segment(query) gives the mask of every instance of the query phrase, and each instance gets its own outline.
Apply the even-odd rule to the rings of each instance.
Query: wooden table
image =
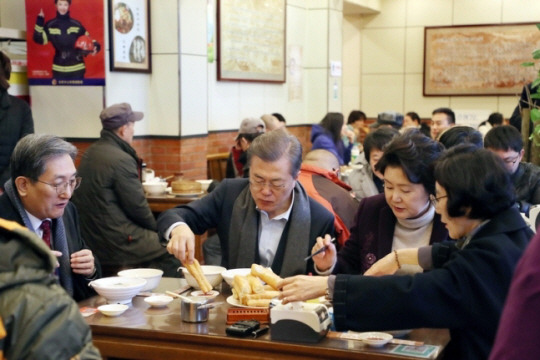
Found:
[[[177,206],[187,204],[204,196],[207,193],[202,193],[204,194],[193,196],[181,196],[169,194],[155,195],[147,194],[146,197],[151,210],[154,214],[158,214],[164,211]]]
[[[130,308],[119,317],[106,317],[98,313],[86,318],[92,330],[94,343],[100,350],[105,359],[109,357],[124,359],[202,359],[206,360],[235,359],[354,359],[416,359],[388,353],[395,345],[388,344],[381,348],[369,348],[359,341],[324,338],[320,343],[314,344],[291,343],[272,341],[269,332],[256,339],[246,338],[235,338],[226,336],[226,313],[230,305],[226,303],[210,311],[209,321],[202,323],[187,323],[180,320],[180,300],[176,299],[165,308],[150,308],[144,301],[144,297],[135,297]],[[424,342],[431,345],[439,345],[443,350],[449,340],[448,331],[443,329],[415,329],[404,338]],[[176,289],[185,283],[185,279],[163,278],[155,292],[162,292]],[[87,306],[96,307],[105,303],[105,298],[97,296],[79,303],[80,307]],[[217,301],[224,301],[230,293],[230,288],[223,282]],[[443,355],[440,353],[432,358],[438,359]]]

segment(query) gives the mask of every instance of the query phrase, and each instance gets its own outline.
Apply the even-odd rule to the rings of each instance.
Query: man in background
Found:
[[[348,239],[350,235],[350,229],[354,224],[354,220],[359,203],[350,193],[351,187],[338,178],[339,162],[335,155],[328,151],[323,149],[319,149],[308,152],[302,164],[298,180],[302,185],[309,196],[318,202],[334,215],[334,223],[336,238],[338,242],[338,247],[342,246]]]
[[[21,139],[14,149],[10,164],[11,170],[11,179],[5,183],[5,192],[0,198],[0,218],[17,222],[38,234],[58,258],[59,268],[57,272],[61,285],[77,302],[96,294],[87,284],[92,280],[102,276],[99,263],[81,236],[77,211],[70,199],[81,182],[74,165],[77,149],[71,144],[56,136],[31,134]]]
[[[524,153],[522,135],[515,127],[508,125],[504,125],[495,127],[488,131],[484,139],[484,147],[494,153],[503,160],[507,169],[511,175],[511,179],[515,189],[518,207],[522,213],[528,215],[531,205],[540,204],[540,167],[531,163],[521,162]]]
[[[156,230],[156,221],[147,202],[140,179],[141,162],[135,150],[132,146],[135,122],[143,118],[143,112],[134,112],[128,103],[119,103],[106,108],[101,112],[100,117],[103,128],[98,141],[88,148],[82,157],[78,172],[85,179],[73,200],[79,209],[81,220],[81,229],[83,236],[93,240],[88,243],[102,262],[104,276],[115,276],[119,270],[140,267],[156,268],[164,271],[164,276],[173,277],[178,276],[177,269],[180,265],[179,261],[169,254],[159,240]]]
[[[262,134],[266,131],[266,126],[262,119],[251,117],[242,120],[237,136],[235,140],[235,144],[231,149],[230,155],[227,162],[226,175],[227,178],[247,178],[249,175],[249,168],[247,156],[247,151],[250,145],[256,137]]]
[[[432,113],[431,131],[431,135],[432,139],[437,140],[442,133],[447,129],[455,125],[455,114],[450,108],[446,108],[442,107],[444,108],[439,108],[435,109]]]
[[[9,179],[10,175],[9,165],[10,157],[18,140],[26,135],[34,132],[34,125],[30,106],[23,100],[8,94],[7,90],[10,86],[9,81],[11,74],[11,59],[0,50],[0,195],[4,190],[4,183]]]

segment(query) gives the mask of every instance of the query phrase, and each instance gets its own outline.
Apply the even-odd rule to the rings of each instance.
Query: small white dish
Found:
[[[381,332],[364,332],[358,334],[358,339],[365,343],[366,344],[373,347],[380,347],[386,344],[393,339],[393,336],[387,333]]]
[[[219,294],[219,292],[215,290],[212,290],[205,294],[204,292],[200,290],[195,290],[197,291],[192,291],[190,294],[191,296],[207,298],[207,299],[211,299],[217,297]]]
[[[112,317],[118,316],[125,312],[129,307],[128,305],[122,304],[105,304],[107,305],[102,305],[97,308],[101,313],[107,316]]]
[[[145,298],[144,301],[153,307],[163,307],[169,304],[173,299],[173,297],[165,295],[152,295],[152,296]]]

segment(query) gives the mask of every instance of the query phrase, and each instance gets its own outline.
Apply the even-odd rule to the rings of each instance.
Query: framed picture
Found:
[[[532,61],[532,52],[540,47],[540,33],[534,23],[521,23],[517,24],[508,24],[425,27],[424,58],[424,77],[423,90],[425,96],[440,96],[457,95],[474,96],[497,95],[515,95],[520,93],[524,85],[534,79],[536,75],[534,67],[521,67],[522,62]]]
[[[151,47],[150,24],[150,0],[108,0],[109,20],[110,54],[110,71],[116,71],[151,73]]]
[[[284,83],[286,79],[285,66],[286,9],[285,0],[260,0],[256,1],[234,0],[217,0],[217,72],[218,80],[225,81],[240,81]]]

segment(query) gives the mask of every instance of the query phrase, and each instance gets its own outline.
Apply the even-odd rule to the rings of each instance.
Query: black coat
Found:
[[[15,146],[19,140],[26,135],[34,132],[34,125],[31,110],[27,102],[16,97],[10,95],[5,91],[0,90],[0,188],[3,189],[5,183],[10,177],[9,164],[11,155]]]
[[[451,340],[444,352],[449,359],[487,359],[494,340],[499,320],[515,267],[532,236],[532,232],[525,223],[516,208],[510,208],[495,216],[477,232],[462,250],[457,250],[454,242],[438,243],[433,245],[432,251],[435,269],[412,276],[385,276],[381,277],[337,275],[334,292],[334,313],[336,328],[341,331],[347,329],[358,331],[404,329],[428,327],[433,328],[450,328]]]

